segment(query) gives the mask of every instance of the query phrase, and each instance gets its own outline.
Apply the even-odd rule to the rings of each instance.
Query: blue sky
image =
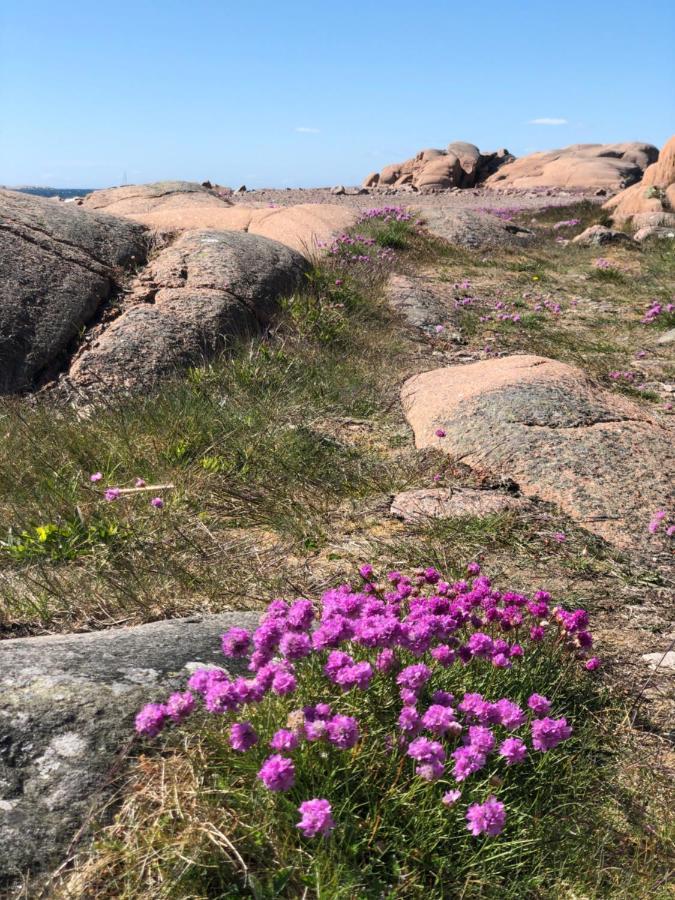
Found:
[[[176,178],[253,186],[308,186],[357,183],[369,172],[428,147],[463,138],[487,150],[503,146],[517,154],[574,143],[644,140],[661,145],[675,129],[675,2],[671,0],[566,0],[520,0],[473,3],[354,0],[153,0],[0,0],[0,183],[96,187],[122,183]],[[531,124],[537,120],[562,120],[557,124]]]

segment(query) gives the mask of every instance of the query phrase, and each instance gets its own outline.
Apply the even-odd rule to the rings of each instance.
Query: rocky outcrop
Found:
[[[357,220],[356,210],[335,204],[300,204],[290,207],[276,207],[233,204],[224,191],[188,182],[161,182],[155,184],[121,187],[94,192],[86,197],[84,203],[88,208],[110,211],[162,232],[176,232],[199,230],[243,231],[278,241],[308,256],[314,255],[321,244],[327,242],[334,233],[345,230]]]
[[[127,389],[147,387],[187,366],[204,361],[218,352],[234,337],[249,334],[269,321],[281,296],[292,293],[299,285],[307,266],[305,259],[285,245],[249,234],[219,231],[197,231],[184,234],[155,258],[132,285],[130,300],[120,316],[109,325],[96,340],[85,346],[70,368],[69,381],[80,388],[121,387]]]
[[[121,749],[128,748],[134,714],[142,703],[152,700],[162,701],[172,689],[183,689],[189,673],[200,664],[233,667],[219,652],[219,635],[233,625],[255,628],[258,616],[254,613],[226,613],[222,615],[176,620],[86,634],[4,640],[0,657],[0,851],[0,893],[26,873],[34,874],[59,862],[90,809],[105,797],[111,768]]]
[[[430,371],[407,380],[402,390],[402,401],[418,447],[438,447],[478,472],[504,476],[516,482],[524,495],[555,503],[583,527],[625,550],[657,550],[663,538],[650,534],[647,527],[653,510],[672,507],[672,473],[675,456],[672,428],[666,420],[657,420],[632,400],[594,386],[580,369],[552,360],[534,356],[519,355]],[[436,436],[439,428],[445,436]]]
[[[611,192],[618,191],[639,181],[647,167],[658,158],[658,149],[651,144],[631,142],[616,144],[578,144],[555,150],[534,153],[507,163],[485,181],[486,187],[500,190],[511,189],[562,188],[587,191],[604,189]]]
[[[426,207],[419,205],[423,223],[431,233],[451,243],[472,249],[482,249],[494,247],[516,247],[525,245],[534,236],[532,232],[509,221],[505,221],[487,213],[477,212],[465,209],[453,208]]]
[[[149,239],[142,227],[126,220],[82,210],[72,205],[58,204],[49,199],[0,190],[0,394],[29,390],[42,375],[57,367],[69,345],[98,311],[117,291],[126,273],[145,262]]]
[[[584,246],[600,246],[612,243],[623,243],[630,242],[630,236],[624,232],[611,229],[602,225],[597,224],[589,227],[572,239],[572,243]]]
[[[604,208],[612,211],[612,219],[618,225],[631,219],[636,228],[649,227],[671,227],[675,225],[675,135],[664,146],[657,160],[648,166],[640,183],[628,187],[605,203]]]
[[[226,190],[220,191],[207,183],[202,184],[180,181],[167,181],[147,184],[123,186],[94,191],[83,199],[82,204],[85,208],[106,212],[119,216],[134,218],[154,211],[165,210],[224,208],[231,206]]]
[[[394,497],[390,509],[392,516],[411,523],[423,522],[429,519],[468,517],[482,518],[506,512],[526,509],[529,503],[525,500],[508,494],[490,490],[479,490],[468,488],[427,488],[404,491]]]
[[[495,172],[503,165],[514,158],[507,150],[502,149],[495,152],[483,153],[474,144],[458,141],[450,143],[446,150],[434,149],[426,149],[404,162],[388,165],[379,173],[372,173],[363,181],[363,187],[370,188],[376,186],[402,186],[408,184],[419,190],[428,191],[448,189],[453,187],[468,188],[480,183]]]

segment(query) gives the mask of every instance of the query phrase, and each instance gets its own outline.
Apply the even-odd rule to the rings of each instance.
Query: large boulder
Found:
[[[487,187],[497,189],[563,188],[587,191],[602,189],[615,192],[639,181],[646,167],[658,158],[658,149],[650,144],[632,142],[616,144],[579,144],[560,149],[535,153],[510,161],[485,181]]]
[[[675,135],[664,146],[656,161],[645,170],[643,178],[638,184],[632,185],[613,197],[604,204],[604,208],[612,211],[613,222],[619,224],[631,219],[636,227],[659,227],[675,225]]]
[[[60,862],[79,827],[86,821],[88,811],[110,791],[109,774],[118,752],[128,744],[133,732],[133,714],[147,701],[162,701],[171,690],[184,688],[189,673],[200,664],[233,667],[219,652],[219,635],[232,626],[256,627],[258,615],[246,612],[169,621],[86,634],[4,640],[0,661],[0,894],[27,873],[35,874]]]
[[[132,286],[129,305],[74,361],[69,372],[69,382],[82,387],[111,386],[134,388],[150,385],[186,366],[200,362],[214,355],[233,337],[248,334],[268,322],[282,296],[293,292],[300,285],[307,263],[303,257],[283,244],[250,234],[224,231],[197,231],[184,233],[170,246],[158,254]]]
[[[675,456],[672,426],[667,419],[659,420],[634,401],[595,386],[581,370],[557,361],[535,356],[519,355],[429,371],[407,380],[402,390],[403,405],[419,448],[438,447],[478,472],[504,476],[516,482],[524,495],[553,502],[585,528],[623,549],[655,551],[666,538],[650,534],[647,527],[654,510],[672,507],[672,474]]]
[[[59,366],[66,351],[83,327],[118,290],[125,271],[144,263],[148,247],[148,239],[144,228],[129,221],[22,193],[0,190],[0,393],[19,392],[30,388],[42,376]]]
[[[83,199],[82,204],[85,208],[93,209],[131,218],[157,210],[177,210],[195,208],[226,208],[232,205],[226,194],[204,184],[180,181],[167,181],[147,184],[123,186],[94,191]]]
[[[469,188],[482,181],[514,157],[504,149],[494,152],[482,153],[477,146],[463,141],[456,141],[449,144],[446,150],[431,148],[420,151],[416,156],[401,163],[395,163],[383,168],[380,173],[371,173],[363,182],[364,187],[411,185],[419,190],[428,191],[442,190],[454,187]]]
[[[533,236],[532,232],[515,224],[486,213],[457,208],[425,207],[423,204],[419,206],[424,224],[430,232],[452,243],[472,249],[481,249],[493,247],[515,247],[524,246]]]

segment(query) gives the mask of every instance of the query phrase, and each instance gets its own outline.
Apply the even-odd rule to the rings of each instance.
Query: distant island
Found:
[[[92,188],[63,188],[32,186],[21,186],[8,189],[37,196],[50,197],[60,197],[62,200],[85,195],[92,192]]]

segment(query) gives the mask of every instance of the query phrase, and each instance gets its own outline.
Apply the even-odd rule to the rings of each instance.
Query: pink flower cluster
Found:
[[[578,219],[571,219],[569,220],[563,220],[558,222],[553,225],[553,229],[556,230],[578,226],[582,220]]]
[[[546,590],[529,596],[514,591],[497,591],[475,562],[466,569],[470,580],[446,582],[434,567],[417,570],[411,578],[395,570],[379,581],[370,565],[360,567],[361,585],[344,584],[325,592],[317,608],[308,599],[272,600],[255,631],[234,627],[221,637],[224,656],[247,661],[249,676],[231,677],[223,668],[199,668],[191,675],[186,692],[172,694],[165,704],[149,703],[136,715],[136,732],[154,738],[166,724],[182,722],[195,708],[198,695],[209,714],[230,715],[229,744],[235,753],[256,752],[267,746],[260,756],[258,779],[269,792],[287,792],[296,786],[295,750],[321,744],[325,751],[348,752],[370,738],[357,718],[338,710],[346,694],[352,708],[374,684],[399,696],[397,725],[385,739],[387,746],[411,758],[416,776],[431,783],[444,776],[451,760],[451,776],[459,785],[486,766],[492,753],[508,768],[521,764],[528,758],[528,736],[533,752],[549,752],[571,736],[572,729],[564,717],[551,717],[552,701],[537,693],[529,697],[526,710],[507,696],[491,700],[479,693],[465,693],[459,698],[433,684],[450,666],[504,670],[520,665],[525,656],[534,652],[547,635],[592,671],[600,662],[588,656],[593,643],[586,610],[554,607]],[[254,719],[256,705],[271,697],[290,698],[305,691],[304,679],[309,671],[322,678],[328,699],[290,710],[284,727],[269,732],[269,713]],[[504,825],[505,811],[502,803],[492,798],[468,808],[466,821],[473,834],[497,835]],[[299,829],[307,836],[327,835],[335,825],[328,800],[314,798],[301,804]],[[450,791],[442,799],[448,805],[457,801],[462,791]]]
[[[379,219],[384,222],[391,221],[410,221],[412,217],[411,213],[405,207],[397,206],[382,206],[384,207],[373,208],[365,210],[361,213],[356,224],[369,221],[373,219]]]
[[[656,511],[653,515],[648,526],[648,530],[650,534],[655,534],[663,528],[667,536],[671,537],[675,536],[675,523],[671,520],[668,524],[668,515],[666,510],[661,509]]]
[[[115,486],[104,489],[103,494],[104,499],[109,502],[116,502],[122,495],[122,489]],[[160,497],[155,497],[150,500],[150,505],[157,509],[162,509],[164,506],[164,500]],[[102,472],[95,472],[89,476],[89,480],[92,484],[96,484],[104,479]],[[140,477],[135,479],[134,487],[138,489],[145,487],[147,483]]]
[[[675,304],[671,303],[664,305],[655,299],[648,308],[641,320],[643,324],[650,324],[657,320],[662,314],[672,314],[675,310]]]

